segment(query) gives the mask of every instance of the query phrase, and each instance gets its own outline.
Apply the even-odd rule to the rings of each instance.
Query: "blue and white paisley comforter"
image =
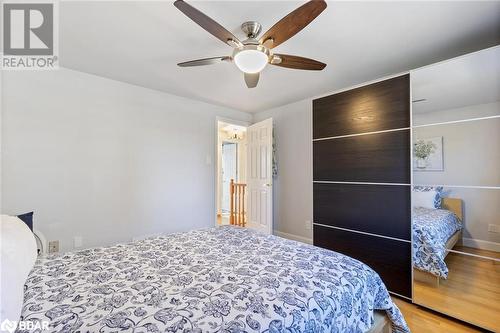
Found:
[[[445,209],[432,209],[420,207],[415,207],[413,211],[413,256],[414,266],[419,269],[425,271],[442,278],[447,278],[448,274],[448,269],[445,262],[446,252],[446,243],[453,234],[463,228],[455,214]]]
[[[220,227],[152,238],[132,243],[80,251],[38,260],[26,283],[23,319],[33,321],[50,320],[50,330],[60,332],[239,332],[365,332],[373,325],[373,309],[385,310],[392,321],[396,332],[409,332],[399,309],[392,303],[386,288],[377,274],[367,266],[347,256],[308,245],[235,227]]]

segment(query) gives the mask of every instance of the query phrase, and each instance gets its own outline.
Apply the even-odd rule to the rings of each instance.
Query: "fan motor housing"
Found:
[[[262,28],[261,24],[255,21],[246,21],[248,22],[244,22],[241,26],[242,31],[246,34],[247,37],[253,39],[257,37],[260,33]]]

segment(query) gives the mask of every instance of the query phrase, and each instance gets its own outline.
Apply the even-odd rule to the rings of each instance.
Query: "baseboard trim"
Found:
[[[492,242],[483,240],[468,238],[463,238],[462,240],[464,246],[469,247],[485,250],[500,252],[500,243]]]
[[[305,237],[292,234],[283,232],[276,230],[274,230],[274,235],[284,238],[301,242],[308,244],[313,244],[313,240],[311,238],[307,238]]]

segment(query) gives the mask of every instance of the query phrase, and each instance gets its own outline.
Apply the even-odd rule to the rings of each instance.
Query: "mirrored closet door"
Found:
[[[414,302],[489,330],[500,332],[500,100],[500,47],[495,47],[416,70],[411,73],[412,105],[412,234],[413,298]]]

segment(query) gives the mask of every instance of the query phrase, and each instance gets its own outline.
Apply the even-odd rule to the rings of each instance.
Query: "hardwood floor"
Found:
[[[434,285],[416,281],[414,287],[414,299],[416,303],[423,304],[431,308],[465,320],[496,332],[500,332],[500,262],[456,253],[449,253],[445,260],[449,270],[449,274],[447,280],[441,279],[438,288]],[[497,253],[481,250],[465,248],[460,249],[471,253],[493,257],[499,256]]]
[[[484,332],[455,320],[440,315],[434,312],[395,297],[392,297],[393,300],[401,311],[412,333],[467,333]]]

